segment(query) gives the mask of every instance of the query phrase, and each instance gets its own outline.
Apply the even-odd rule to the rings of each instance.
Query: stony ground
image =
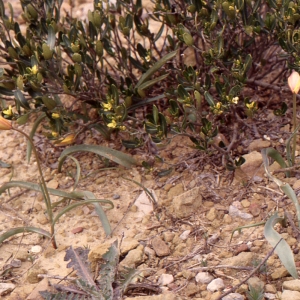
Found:
[[[232,231],[240,226],[266,221],[276,210],[282,215],[284,211],[290,211],[291,219],[295,221],[295,210],[292,203],[278,188],[276,184],[268,180],[262,166],[261,149],[272,146],[284,153],[285,144],[290,132],[290,112],[284,120],[274,115],[272,109],[264,109],[254,121],[245,120],[238,123],[238,133],[233,151],[245,157],[246,163],[234,173],[227,171],[222,163],[222,155],[216,151],[210,154],[195,150],[189,139],[184,137],[175,137],[167,147],[156,154],[166,162],[156,161],[148,152],[140,151],[132,152],[138,163],[136,167],[128,169],[107,162],[95,155],[80,153],[75,155],[81,166],[81,178],[76,190],[93,192],[97,198],[112,200],[114,208],[106,213],[114,231],[112,237],[107,238],[92,205],[80,207],[66,214],[56,225],[57,250],[53,249],[50,241],[35,234],[23,234],[5,241],[0,245],[0,291],[2,299],[41,299],[38,292],[46,290],[66,276],[72,277],[64,259],[66,250],[70,247],[90,247],[90,261],[94,263],[98,253],[103,253],[114,240],[118,239],[120,255],[120,268],[129,267],[141,270],[140,276],[126,295],[126,299],[213,299],[258,299],[247,295],[250,286],[263,289],[263,299],[300,299],[300,281],[292,279],[275,254],[269,253],[272,249],[265,239],[262,226],[246,228],[240,232],[236,231],[231,239]],[[23,226],[34,226],[49,230],[49,225],[42,196],[35,191],[13,188],[0,195],[0,234],[5,233],[8,229]],[[0,160],[12,166],[0,168],[0,185],[12,180],[38,182],[37,166],[33,157],[30,163],[26,163],[26,140],[16,132],[0,132]],[[67,159],[60,174],[57,170],[57,160],[63,148],[55,147],[44,139],[40,130],[34,139],[43,164],[43,170],[48,187],[72,192],[74,184],[75,164]],[[290,224],[285,228],[277,228],[293,250],[296,264],[300,266],[299,233]],[[79,140],[88,145],[105,145],[120,150],[118,143],[104,142],[96,131],[82,133]],[[271,167],[276,177],[288,183],[296,190],[300,187],[300,181],[297,171],[294,177],[284,178],[275,162]],[[153,193],[157,205],[153,205],[140,186],[124,178],[131,179],[141,184]],[[91,1],[82,2],[74,8],[74,14],[81,15]],[[290,95],[278,96],[270,91],[266,98],[261,98],[261,103],[272,97],[275,103]],[[155,161],[153,170],[149,171],[141,166],[141,161]],[[172,166],[172,173],[160,177],[162,170]],[[31,124],[19,128],[26,132],[30,131]],[[53,203],[60,200],[52,196]],[[225,136],[230,143],[232,136]],[[63,207],[59,206],[55,214]]]

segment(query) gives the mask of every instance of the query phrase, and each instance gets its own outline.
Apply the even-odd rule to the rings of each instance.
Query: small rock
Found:
[[[181,300],[181,298],[177,295],[173,293],[169,292],[158,295],[145,296],[131,297],[127,297],[126,300]]]
[[[273,294],[276,294],[277,290],[275,286],[276,285],[270,284],[266,284],[265,288],[265,292]]]
[[[192,230],[188,230],[184,231],[180,236],[179,235],[180,239],[185,240],[187,239],[191,231]]]
[[[206,272],[199,272],[195,277],[196,282],[198,283],[207,284],[211,282],[214,278],[210,273]]]
[[[300,292],[300,280],[298,279],[293,279],[295,280],[285,281],[283,283],[282,288],[285,290],[289,290],[296,291]]]
[[[257,139],[253,141],[249,144],[248,149],[249,152],[255,151],[259,151],[264,148],[270,147],[271,143],[270,141],[259,139]]]
[[[282,278],[288,276],[289,273],[288,272],[284,267],[280,267],[276,269],[271,275],[272,279],[274,280]]]
[[[149,247],[146,246],[144,249],[144,253],[150,258],[155,257],[155,251]]]
[[[184,189],[182,183],[180,183],[176,185],[175,186],[170,188],[168,192],[168,198],[171,199],[172,199],[177,196],[183,193],[184,191]]]
[[[255,217],[259,216],[261,211],[261,208],[259,204],[257,203],[252,203],[249,207],[249,212]]]
[[[259,279],[259,278],[255,276],[250,278],[249,279],[247,282],[250,287],[250,284],[253,288],[258,289],[262,289],[264,286],[264,282]]]
[[[243,208],[246,208],[250,206],[251,204],[249,200],[247,200],[245,199],[241,201],[241,204]]]
[[[112,198],[114,199],[112,200],[115,200],[120,199],[120,195],[118,194],[114,194]]]
[[[30,250],[30,252],[34,254],[38,254],[39,253],[43,250],[41,246],[37,245],[33,246]]]
[[[236,250],[235,253],[235,255],[237,255],[242,252],[246,252],[250,250],[249,249],[248,245],[243,243],[244,244],[239,245]]]
[[[165,242],[171,242],[173,239],[175,235],[175,233],[166,231],[166,233],[165,231],[162,235]]]
[[[121,254],[124,255],[128,253],[129,251],[134,249],[138,247],[139,245],[139,241],[133,238],[128,238],[130,237],[122,239],[122,243],[120,249]]]
[[[170,250],[167,244],[159,237],[154,237],[156,238],[153,238],[151,243],[154,251],[155,251],[156,255],[160,257],[169,255],[170,254]]]
[[[232,222],[232,217],[230,215],[226,214],[225,214],[223,218],[223,221],[227,224],[231,224]]]
[[[174,281],[174,277],[170,274],[163,274],[159,277],[158,282],[158,284],[162,286],[165,286],[173,282]]]
[[[241,212],[239,209],[232,205],[230,205],[229,208],[229,215],[233,217],[239,217],[246,220],[252,220],[253,218],[254,217],[250,214]]]
[[[34,284],[39,282],[44,278],[40,278],[36,275],[42,274],[46,274],[48,272],[44,269],[40,269],[38,265],[35,265],[35,267],[29,270],[27,274],[27,282],[31,284]]]
[[[50,222],[48,220],[47,218],[43,212],[40,212],[37,217],[37,222],[42,225],[44,225]]]
[[[293,185],[293,189],[295,190],[299,188],[300,188],[300,179],[298,179]]]
[[[2,296],[10,292],[15,289],[16,286],[14,284],[10,283],[6,283],[0,282],[0,296]]]
[[[245,173],[247,180],[251,179],[254,175],[258,176],[263,177],[264,171],[263,167],[262,166],[262,156],[260,152],[254,151],[252,152],[248,153],[250,154],[243,155],[244,160],[245,158],[245,163],[241,165],[240,170],[241,170],[244,175]],[[237,179],[238,181],[240,180],[238,179]]]
[[[143,262],[144,250],[144,248],[141,244],[140,246],[133,250],[129,251],[127,255],[124,259],[120,264],[121,268],[125,266],[129,268],[135,268]]]
[[[21,260],[17,259],[13,259],[10,263],[11,266],[15,268],[17,268],[21,267],[22,263]]]
[[[245,299],[244,296],[238,293],[231,293],[222,298],[222,300],[243,300]]]
[[[211,292],[215,292],[221,290],[225,287],[223,280],[221,278],[217,278],[213,280],[207,285],[207,290]]]
[[[82,227],[78,227],[73,229],[70,231],[74,234],[80,233],[85,229]]]
[[[255,257],[255,254],[251,252],[241,252],[236,256],[224,259],[225,260],[222,260],[220,264],[224,265],[237,266],[252,266],[252,263]]]
[[[264,293],[264,297],[268,300],[278,299],[277,295],[276,294],[268,293]]]
[[[57,189],[57,188],[59,184],[57,180],[53,179],[52,180],[48,182],[47,186],[48,188]]]
[[[206,215],[206,218],[210,221],[212,221],[216,219],[217,217],[217,211],[213,206],[213,209],[212,207]]]
[[[300,292],[296,291],[284,290],[282,294],[280,299],[283,300],[300,300]]]
[[[175,217],[179,218],[183,218],[187,217],[191,215],[201,208],[202,202],[201,190],[199,186],[182,194],[175,196],[172,202],[172,209]]]

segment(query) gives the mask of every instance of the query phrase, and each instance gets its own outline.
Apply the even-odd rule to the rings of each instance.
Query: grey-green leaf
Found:
[[[94,145],[76,145],[65,149],[61,154],[60,158],[59,159],[58,171],[61,172],[62,165],[68,155],[78,152],[91,152],[107,158],[119,164],[129,168],[136,164],[136,160],[131,156],[125,153],[107,147]]]
[[[13,228],[5,232],[4,234],[0,235],[0,244],[7,239],[17,234],[22,233],[30,232],[35,233],[42,235],[51,239],[51,234],[48,232],[42,229],[34,227],[19,227],[17,228]]]
[[[277,211],[267,222],[265,225],[264,232],[265,237],[272,247],[274,247],[277,245],[275,252],[279,257],[282,263],[292,277],[297,278],[298,278],[297,270],[296,269],[294,257],[291,249],[284,239],[282,239],[281,235],[274,230],[273,226],[278,222],[282,220],[282,218],[278,218]]]
[[[148,70],[142,75],[140,79],[136,85],[136,89],[140,88],[141,85],[157,71],[169,60],[176,56],[177,52],[177,50],[176,50],[169,53],[162,58],[158,61]]]

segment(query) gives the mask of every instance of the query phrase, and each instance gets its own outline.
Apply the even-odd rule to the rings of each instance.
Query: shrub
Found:
[[[169,0],[157,0],[151,12],[146,12],[141,0],[111,2],[94,0],[94,11],[89,11],[85,21],[78,20],[67,14],[63,16],[61,12],[62,0],[46,0],[21,1],[23,12],[22,16],[26,23],[26,31],[22,32],[19,24],[13,20],[13,7],[9,4],[10,12],[5,11],[3,1],[0,0],[1,57],[5,60],[4,67],[0,69],[0,92],[4,117],[17,120],[21,124],[25,124],[30,115],[45,115],[47,121],[44,132],[50,139],[56,139],[69,132],[93,128],[99,131],[107,139],[114,133],[119,133],[124,145],[129,148],[141,147],[149,135],[154,143],[160,143],[171,132],[188,134],[197,148],[207,150],[221,125],[236,118],[238,108],[251,118],[258,109],[257,103],[246,97],[242,92],[245,86],[252,87],[273,70],[285,71],[287,67],[300,70],[299,49],[299,10],[297,1],[250,1],[236,0],[222,1],[178,0],[173,6]],[[64,102],[64,94],[73,100],[71,105]],[[263,82],[262,86],[271,87]],[[227,126],[226,131],[232,130]],[[155,33],[152,28],[157,28]]]

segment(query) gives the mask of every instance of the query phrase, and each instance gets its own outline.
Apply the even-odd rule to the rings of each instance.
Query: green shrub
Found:
[[[47,119],[44,132],[50,139],[56,139],[68,132],[73,132],[79,128],[86,129],[95,128],[107,139],[113,133],[119,133],[124,145],[129,148],[141,147],[147,139],[145,133],[150,136],[154,143],[160,143],[170,133],[188,133],[197,148],[206,150],[218,132],[218,127],[227,120],[235,119],[238,106],[251,118],[258,109],[257,103],[242,95],[244,86],[252,87],[254,79],[262,79],[273,70],[284,70],[288,67],[300,70],[299,47],[299,12],[298,1],[242,1],[202,1],[198,0],[178,1],[173,6],[169,0],[157,0],[153,6],[153,12],[146,13],[141,1],[117,0],[115,4],[105,1],[94,0],[94,11],[89,11],[85,22],[61,14],[61,0],[41,0],[22,1],[23,18],[26,22],[26,31],[22,32],[18,23],[13,20],[13,9],[10,4],[10,11],[4,11],[4,1],[0,0],[0,56],[7,62],[0,70],[0,93],[4,117],[15,119],[21,124],[25,123],[30,115],[45,114]],[[74,100],[71,105],[64,103],[64,95]],[[155,24],[157,29],[155,33],[149,24]]]

